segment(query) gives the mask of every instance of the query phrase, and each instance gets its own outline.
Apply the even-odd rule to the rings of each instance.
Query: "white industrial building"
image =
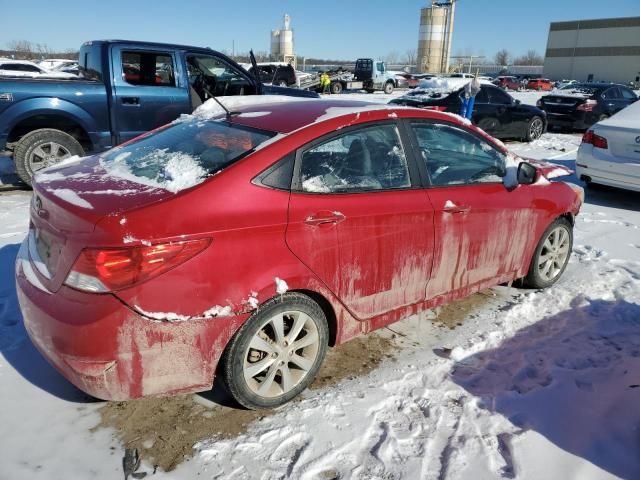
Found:
[[[640,82],[640,17],[583,20],[551,23],[549,33],[544,65],[544,76],[553,79],[573,79],[581,81],[608,81],[620,83]]]
[[[289,14],[284,14],[283,27],[281,30],[272,30],[271,35],[271,60],[278,62],[285,62],[296,66],[296,57],[294,51],[294,42],[293,31],[290,26],[291,20]]]
[[[418,49],[417,56],[417,67],[419,72],[427,73],[448,73],[455,12],[455,0],[431,0],[430,6],[421,9]]]

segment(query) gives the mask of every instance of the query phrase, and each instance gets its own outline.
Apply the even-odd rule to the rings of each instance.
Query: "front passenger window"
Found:
[[[505,155],[483,140],[457,126],[433,123],[413,124],[421,155],[426,164],[432,186],[438,186],[459,185],[481,183],[500,183],[506,172],[506,160]]]
[[[406,159],[398,131],[394,124],[363,128],[344,134],[308,150],[303,153],[300,173],[303,192],[312,193],[328,193],[395,189],[411,187]]]

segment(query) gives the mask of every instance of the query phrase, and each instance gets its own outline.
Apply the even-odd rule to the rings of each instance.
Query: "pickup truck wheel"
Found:
[[[338,94],[342,93],[343,88],[341,83],[339,82],[333,82],[331,85],[330,90],[332,94]]]
[[[30,185],[33,176],[38,170],[52,166],[67,158],[76,155],[80,156],[84,155],[84,150],[80,143],[70,135],[64,132],[54,129],[37,129],[25,135],[18,141],[14,150],[14,161],[17,173],[21,180]]]
[[[384,87],[384,93],[386,94],[390,94],[393,92],[394,88],[394,86],[392,82],[387,82]]]

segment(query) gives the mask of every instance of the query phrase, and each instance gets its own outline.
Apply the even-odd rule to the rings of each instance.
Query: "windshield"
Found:
[[[101,156],[101,164],[111,175],[154,187],[159,187],[175,192],[194,186],[252,152],[256,147],[275,135],[274,133],[231,124],[219,121],[193,121],[176,123],[157,131],[148,134],[133,142],[110,150]]]

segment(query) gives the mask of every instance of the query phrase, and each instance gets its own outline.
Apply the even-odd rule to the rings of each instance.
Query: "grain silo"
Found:
[[[284,17],[283,28],[280,30],[273,30],[271,33],[271,56],[273,61],[281,61],[294,64],[295,67],[295,58],[293,38],[293,31],[290,27],[290,22],[291,20],[289,15],[285,13]]]
[[[443,1],[431,0],[431,6],[421,9],[419,37],[417,60],[417,67],[419,72],[430,73],[446,73],[448,70],[452,39],[455,10],[455,0]]]

